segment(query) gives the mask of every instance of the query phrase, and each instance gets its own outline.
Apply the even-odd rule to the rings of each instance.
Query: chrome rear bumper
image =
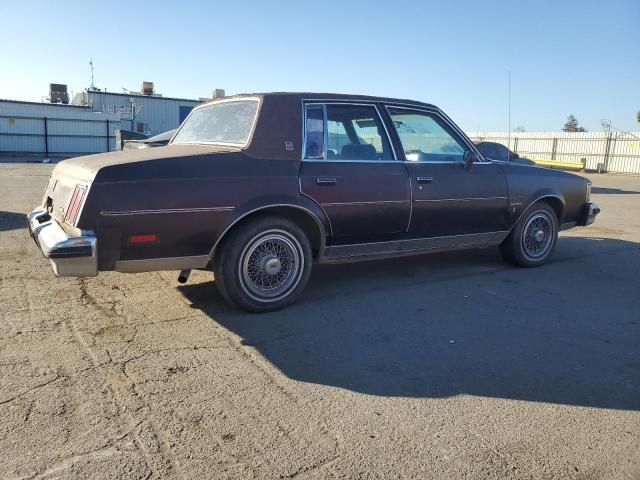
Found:
[[[98,274],[97,255],[97,240],[95,236],[89,235],[70,237],[62,228],[55,219],[51,217],[47,211],[38,208],[27,215],[27,220],[30,234],[42,252],[45,257],[49,259],[55,274],[62,277],[70,276],[75,277],[94,276]]]

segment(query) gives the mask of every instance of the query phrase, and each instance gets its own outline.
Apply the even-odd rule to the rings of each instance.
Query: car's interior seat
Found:
[[[360,160],[377,160],[378,156],[376,150],[374,146],[370,144],[347,144],[342,147],[341,154],[341,159]]]

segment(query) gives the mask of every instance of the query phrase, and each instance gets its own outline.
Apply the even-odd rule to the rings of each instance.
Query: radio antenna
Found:
[[[507,155],[508,155],[507,161],[510,162],[511,154],[511,149],[510,151],[511,145],[511,72],[512,71],[508,70],[508,125],[508,151]]]
[[[89,63],[91,71],[91,81],[90,88],[91,90],[95,90],[94,77],[94,70],[92,58],[90,58],[90,62]]]

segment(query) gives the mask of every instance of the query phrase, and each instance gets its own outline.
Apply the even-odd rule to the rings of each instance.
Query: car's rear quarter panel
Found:
[[[208,255],[216,240],[237,215],[260,197],[298,196],[298,178],[299,162],[280,160],[257,159],[238,152],[229,152],[110,166],[99,171],[91,188],[91,194],[83,211],[79,226],[96,229],[99,240],[99,268],[105,270],[112,269],[116,260],[124,260],[201,255]],[[132,246],[129,241],[131,234],[157,234],[157,243]]]

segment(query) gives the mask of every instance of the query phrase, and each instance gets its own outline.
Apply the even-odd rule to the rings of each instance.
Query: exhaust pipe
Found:
[[[178,276],[178,282],[182,284],[183,284],[187,282],[191,272],[191,270],[181,270]]]

